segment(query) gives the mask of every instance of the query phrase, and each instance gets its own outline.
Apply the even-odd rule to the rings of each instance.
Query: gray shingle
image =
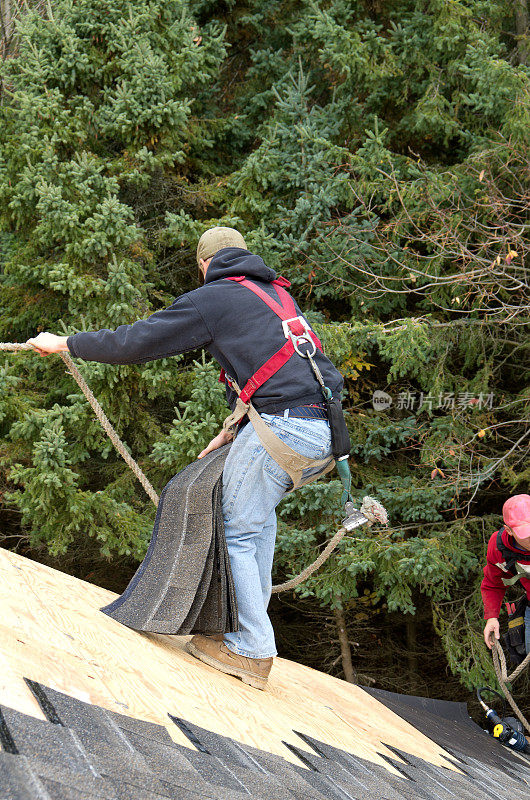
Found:
[[[2,707],[2,712],[18,750],[20,754],[31,760],[54,764],[69,771],[90,776],[94,774],[92,765],[86,753],[71,731],[64,727],[39,720],[6,707]]]
[[[129,740],[137,752],[140,753],[151,770],[157,774],[166,776],[170,774],[178,774],[182,772],[188,772],[191,780],[200,780],[200,773],[193,767],[186,748],[176,746],[174,743],[170,746],[161,743],[138,735],[134,733],[129,733]]]
[[[272,774],[243,767],[232,762],[228,765],[231,772],[241,783],[250,794],[259,800],[293,800],[293,794]]]
[[[306,800],[321,800],[322,796],[321,792],[312,785],[311,780],[312,773],[308,770],[294,767],[291,763],[277,755],[265,752],[249,746],[242,745],[244,749],[261,765],[264,770],[272,775],[286,788],[297,797],[297,794],[306,798]]]
[[[237,605],[225,540],[221,504],[222,473],[229,446],[225,446],[191,464],[175,476],[164,488],[161,494],[150,544],[145,557],[123,594],[101,610],[115,620],[135,630],[174,634],[223,632],[237,629]]]
[[[116,798],[115,793],[109,794],[94,794],[85,788],[79,787],[74,788],[61,782],[46,778],[42,778],[42,785],[52,800],[108,800]]]
[[[50,800],[49,796],[42,784],[33,774],[26,757],[0,751],[0,800]]]
[[[101,795],[110,800],[114,800],[115,794],[113,784],[107,779],[98,774],[89,774],[70,771],[61,764],[45,762],[37,759],[32,759],[28,763],[29,767],[38,780],[42,781],[47,780],[58,782],[78,792],[78,796],[81,791],[96,795]]]
[[[97,756],[107,763],[114,763],[119,761],[124,770],[130,769],[136,772],[150,772],[144,760],[129,742],[127,735],[104,710],[97,706],[88,704],[46,687],[40,687],[48,702],[52,706],[65,728],[74,733],[76,738],[87,753]],[[55,725],[56,730],[61,726]]]
[[[528,759],[514,755],[496,743],[497,750],[489,751],[485,762],[476,757],[478,746],[484,739],[481,730],[460,722],[455,728],[454,745],[447,758],[461,766],[461,774],[390,747],[396,757],[380,754],[400,772],[401,778],[380,766],[303,734],[298,734],[305,748],[287,745],[300,760],[300,765],[175,718],[194,746],[190,749],[174,742],[163,727],[104,710],[50,689],[33,684],[42,706],[53,722],[39,720],[8,708],[2,708],[3,718],[2,740],[13,752],[0,752],[0,800],[169,800],[296,800],[528,800],[530,793],[530,763]],[[442,714],[437,721],[437,735],[446,742],[449,738],[451,721]]]
[[[229,767],[224,765],[222,761],[215,756],[191,750],[185,756],[193,766],[208,783],[223,787],[241,793],[246,794],[244,787]]]
[[[202,790],[196,791],[189,788],[183,788],[162,780],[161,783],[163,784],[166,796],[172,800],[216,800],[215,787],[211,787],[208,791],[210,793],[206,793]]]

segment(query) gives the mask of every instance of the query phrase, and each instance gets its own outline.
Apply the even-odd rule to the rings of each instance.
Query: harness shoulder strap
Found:
[[[228,278],[228,280],[234,280],[241,285],[244,286],[258,296],[279,317],[284,321],[294,316],[296,313],[293,299],[291,297],[282,286],[274,281],[272,282],[280,299],[279,303],[271,297],[260,287],[246,278],[241,279]]]
[[[288,331],[295,336],[302,336],[308,333],[318,349],[322,350],[321,342],[296,313],[294,301],[284,287],[286,279],[280,278],[272,282],[280,301],[279,303],[271,297],[260,287],[243,276],[226,278],[245,287],[257,296],[281,319],[284,326],[284,332]],[[255,392],[268,380],[285,365],[295,352],[295,348],[292,340],[289,336],[284,345],[259,368],[247,381],[239,396],[243,403],[248,403]],[[222,370],[220,379],[223,383],[227,377]]]
[[[516,573],[517,554],[507,547],[502,540],[502,533],[503,529],[502,528],[497,532],[496,543],[497,549],[500,551],[505,563],[506,568],[509,572]]]

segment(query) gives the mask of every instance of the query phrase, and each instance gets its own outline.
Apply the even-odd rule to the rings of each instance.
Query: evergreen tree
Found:
[[[500,508],[508,493],[527,490],[530,397],[524,333],[529,316],[528,259],[529,74],[523,21],[507,0],[393,0],[371,3],[318,0],[219,3],[209,0],[160,3],[54,0],[52,21],[29,12],[18,29],[19,53],[1,68],[8,101],[0,108],[1,338],[21,341],[41,329],[70,332],[135,321],[194,285],[194,249],[199,235],[214,223],[240,227],[251,249],[287,277],[346,380],[345,406],[353,442],[352,468],[356,498],[371,492],[388,506],[392,527],[365,537],[347,536],[327,564],[296,591],[295,608],[321,608],[335,627],[336,648],[349,678],[347,626],[383,611],[402,621],[411,647],[415,618],[431,618],[453,669],[469,687],[490,669],[481,638],[478,586],[487,537],[500,522]],[[54,552],[81,547],[82,522],[103,554],[142,556],[153,512],[57,359],[18,355],[4,357],[0,371],[3,485],[11,490],[4,503],[23,512],[22,530]],[[213,364],[197,356],[159,361],[140,367],[86,364],[81,367],[112,420],[157,487],[194,457],[222,422],[224,402]],[[311,561],[338,525],[338,482],[332,478],[287,498],[281,508],[276,561],[277,579],[294,574]],[[374,390],[385,391],[393,403],[380,410],[371,402]]]
[[[22,341],[41,330],[69,333],[129,323],[170,302],[172,297],[153,282],[154,258],[148,231],[141,226],[135,200],[163,181],[175,181],[192,149],[209,148],[208,134],[195,119],[224,58],[223,27],[214,23],[200,30],[185,2],[117,2],[108,0],[55,2],[52,18],[44,20],[35,12],[27,12],[18,28],[18,55],[3,64],[3,80],[11,101],[0,109],[0,205],[4,233],[0,335],[4,341]],[[142,557],[152,512],[124,464],[120,462],[83,397],[65,373],[61,359],[26,355],[5,357],[1,380],[18,391],[18,414],[11,393],[2,395],[2,429],[8,442],[3,457],[8,476],[23,487],[5,497],[23,511],[22,521],[32,544],[44,541],[55,554],[88,534],[96,537],[103,555],[118,552]],[[178,361],[165,359],[143,367],[85,364],[83,372],[118,430],[143,464],[186,383],[179,374]],[[152,480],[160,482],[169,474],[159,469]]]

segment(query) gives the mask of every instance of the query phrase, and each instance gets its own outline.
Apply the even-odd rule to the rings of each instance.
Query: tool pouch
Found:
[[[332,454],[336,460],[349,455],[351,448],[351,443],[345,420],[341,402],[339,398],[334,397],[325,400],[328,420],[330,425],[332,448]]]
[[[525,622],[524,617],[528,601],[525,594],[516,602],[514,611],[508,615],[508,629],[507,633],[503,635],[503,640],[504,646],[509,656],[512,666],[516,667],[523,661],[526,655],[525,638]]]

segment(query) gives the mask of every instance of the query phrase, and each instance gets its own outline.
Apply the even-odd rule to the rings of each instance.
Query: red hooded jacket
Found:
[[[506,571],[506,559],[497,546],[498,530],[490,538],[487,551],[487,562],[484,568],[484,577],[481,584],[481,591],[484,607],[484,619],[498,618],[507,586],[502,579],[509,579],[515,575],[514,571]],[[503,528],[501,532],[501,538],[503,545],[517,556],[517,570],[521,573],[526,573],[529,577],[521,577],[519,582],[526,592],[527,597],[530,602],[530,551],[519,548],[511,535]]]

